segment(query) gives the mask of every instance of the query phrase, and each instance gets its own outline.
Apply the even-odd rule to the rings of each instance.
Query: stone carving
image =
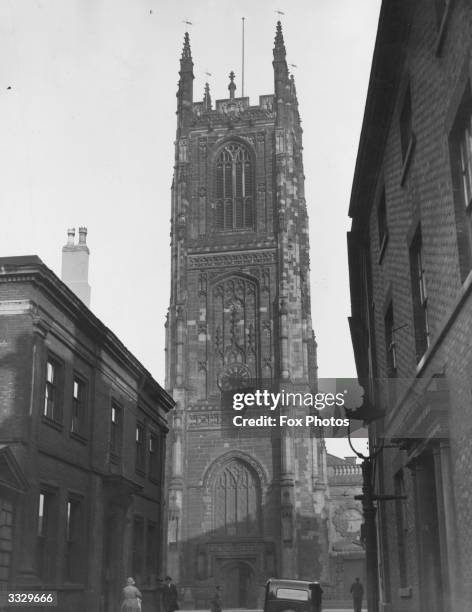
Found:
[[[243,253],[235,252],[231,252],[224,254],[216,254],[188,255],[188,269],[194,269],[216,267],[226,268],[230,266],[248,266],[256,264],[268,264],[276,262],[276,254],[275,249],[248,251]]]
[[[218,428],[220,425],[221,419],[219,414],[215,413],[200,413],[198,414],[189,414],[187,418],[187,425],[189,429],[197,429]]]

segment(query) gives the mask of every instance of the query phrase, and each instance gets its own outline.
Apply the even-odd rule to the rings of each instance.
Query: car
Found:
[[[263,612],[321,612],[321,602],[322,590],[319,582],[271,578],[266,582],[265,597]]]

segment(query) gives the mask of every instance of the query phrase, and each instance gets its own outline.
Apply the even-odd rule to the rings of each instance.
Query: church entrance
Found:
[[[254,578],[254,572],[252,568],[248,563],[241,561],[229,561],[222,567],[221,578],[223,608],[255,608],[257,599],[257,591]]]

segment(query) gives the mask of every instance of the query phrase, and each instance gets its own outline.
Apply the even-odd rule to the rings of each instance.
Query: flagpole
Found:
[[[242,17],[242,97],[244,97],[244,73],[245,53],[245,17]]]

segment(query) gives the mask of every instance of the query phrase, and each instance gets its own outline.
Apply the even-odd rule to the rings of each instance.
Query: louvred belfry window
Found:
[[[241,145],[232,143],[224,147],[217,158],[216,167],[216,207],[215,224],[217,231],[232,231],[252,228],[254,224],[254,208],[252,166],[249,151]]]

